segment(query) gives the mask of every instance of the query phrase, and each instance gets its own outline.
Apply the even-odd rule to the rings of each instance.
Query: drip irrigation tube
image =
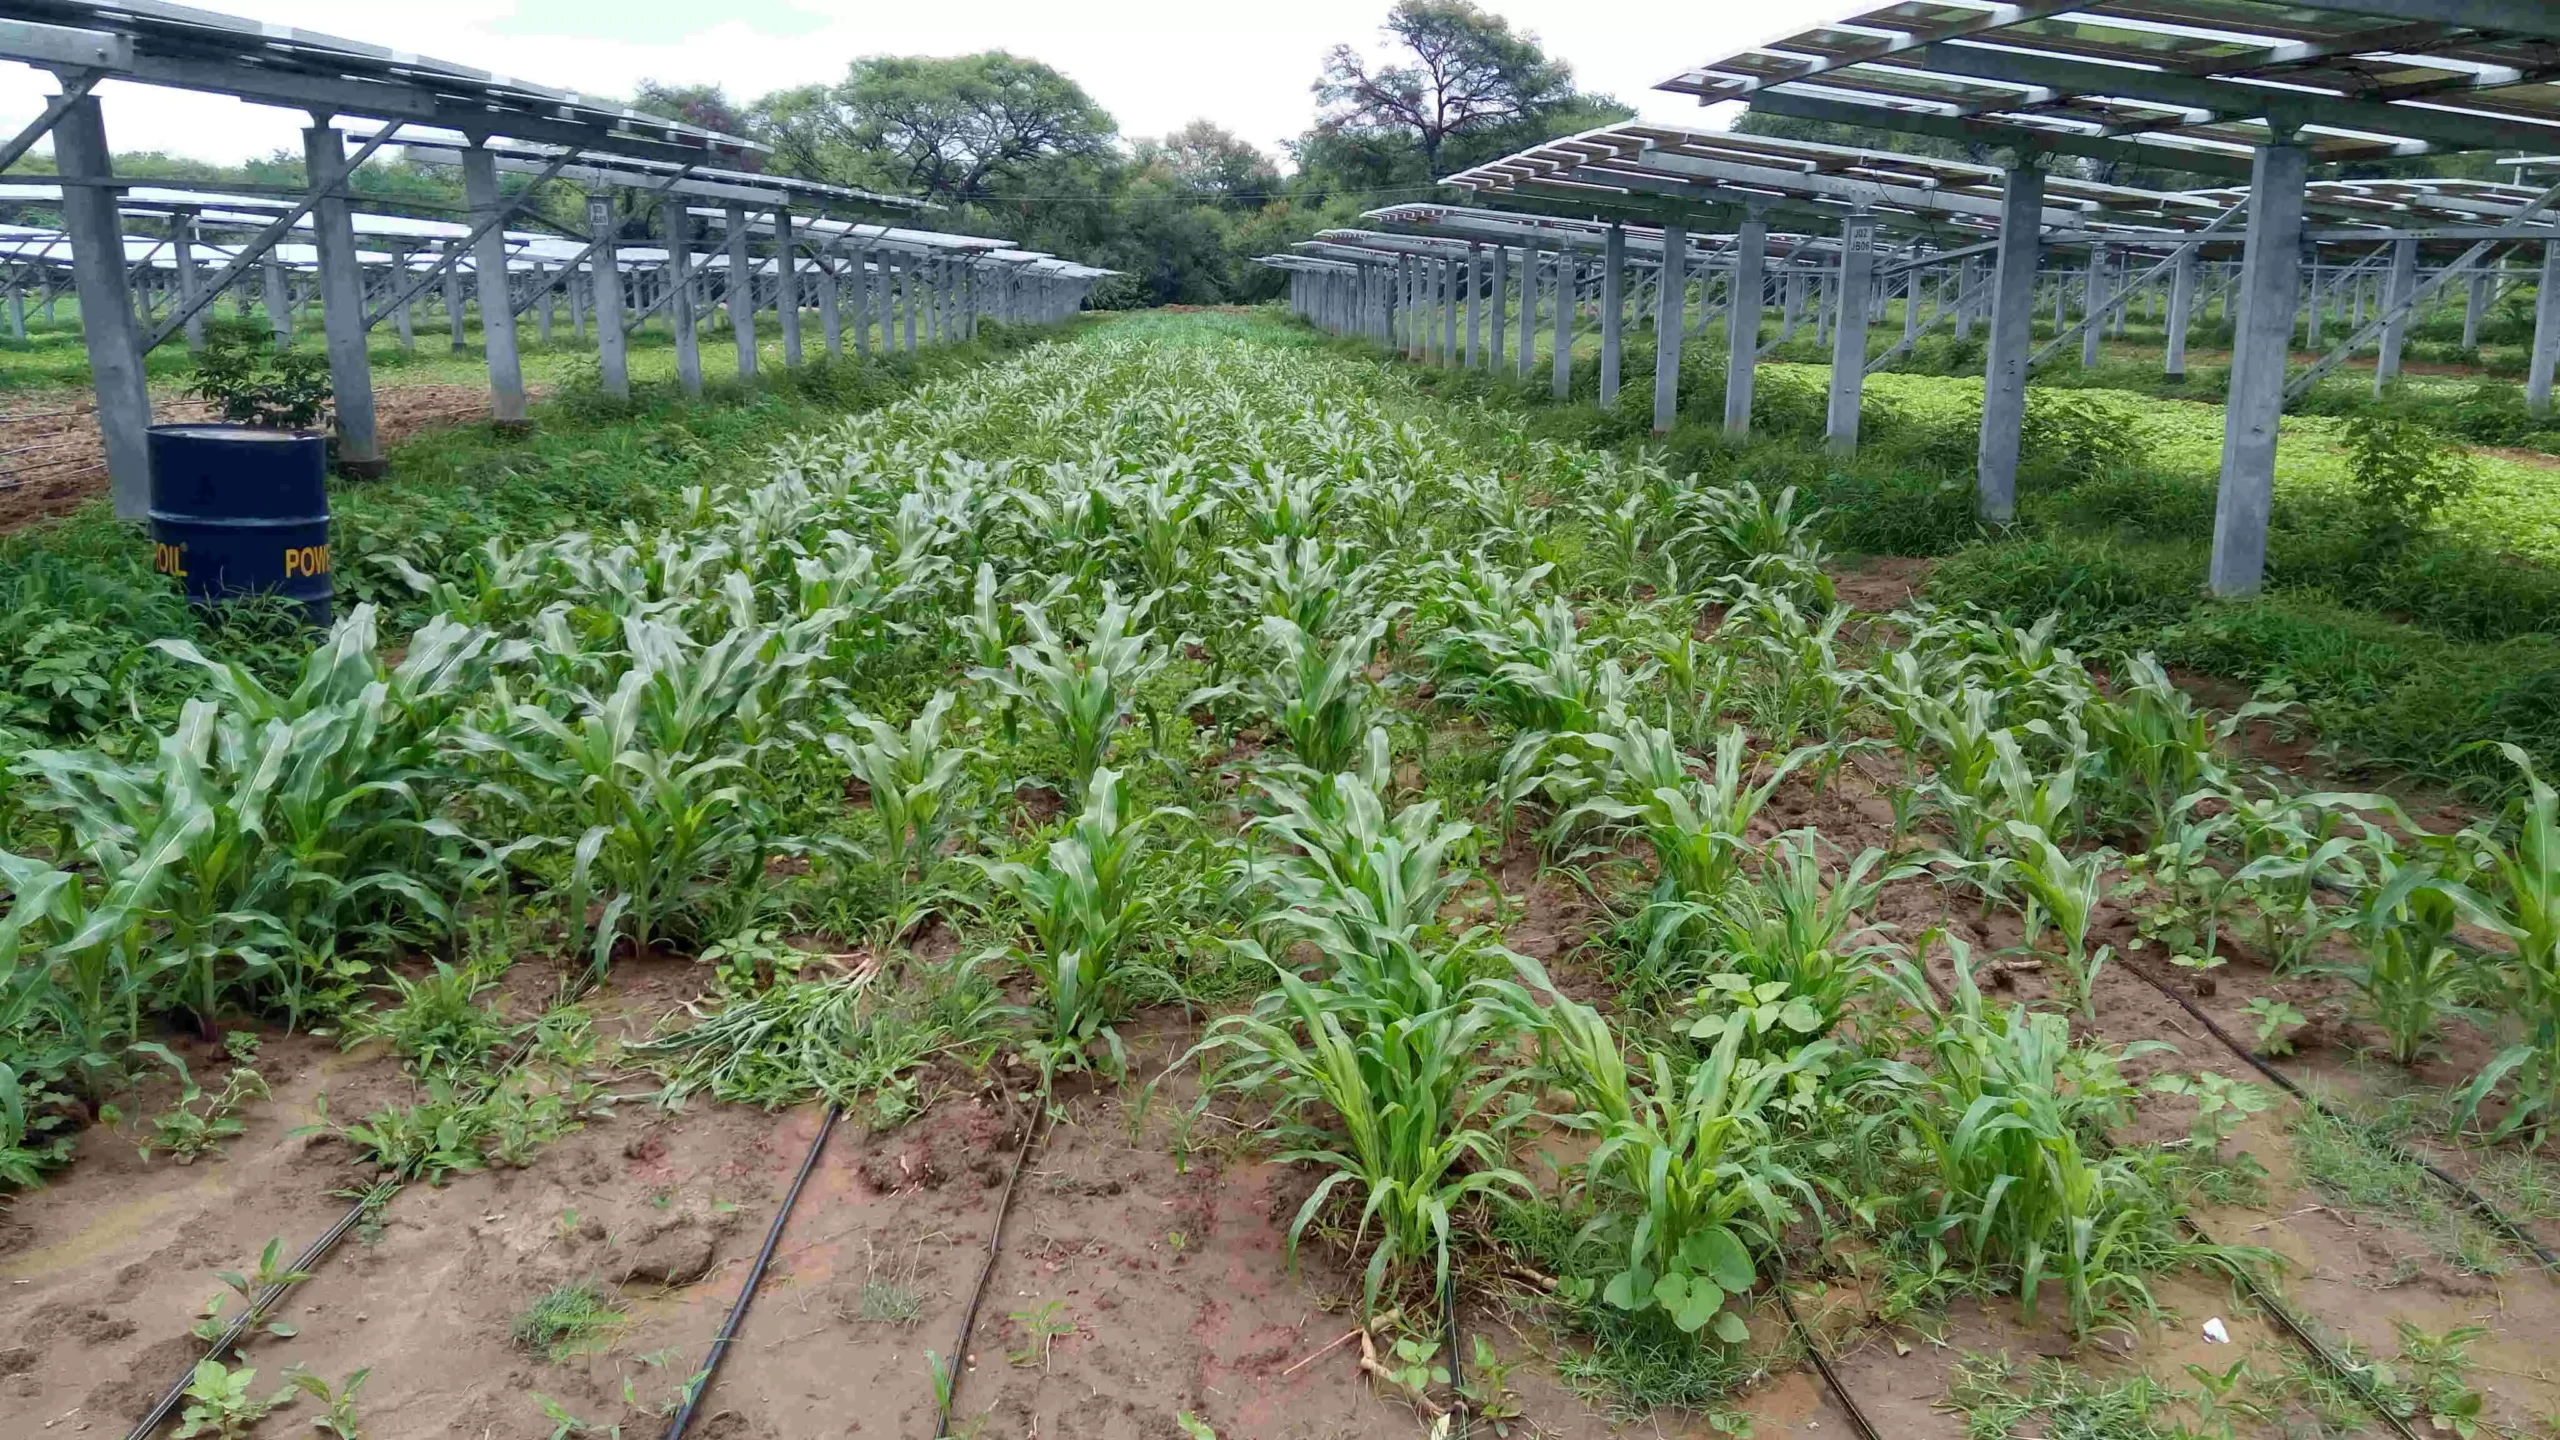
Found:
[[[2243,1266],[2233,1265],[2228,1269],[2254,1302],[2389,1425],[2404,1440],[2419,1440],[2401,1417],[2387,1406],[2371,1388],[2369,1370],[2348,1364],[2315,1336]],[[2200,1243],[2211,1246],[2217,1243],[2187,1214],[2177,1216],[2180,1225]],[[1923,967],[1920,976],[1943,1005],[1952,1005],[1952,998]],[[2200,1019],[2206,1019],[2192,1007],[2186,1007]],[[2183,1004],[2183,998],[2162,989]]]
[[[1882,1436],[1834,1370],[1817,1336],[1801,1319],[1793,1306],[1785,1267],[1782,1259],[1775,1289],[1787,1319],[1802,1341],[1820,1376],[1843,1407],[1853,1429],[1862,1440],[1882,1440]]]
[[[290,1264],[292,1272],[307,1272],[325,1259],[363,1216],[390,1198],[399,1187],[396,1181],[378,1181]],[[290,1288],[290,1282],[280,1282],[263,1288],[248,1307],[210,1346],[205,1358],[221,1356],[237,1345],[248,1330],[266,1316]],[[146,1440],[178,1406],[193,1379],[193,1366],[168,1389],[129,1434],[128,1440]]]
[[[129,1432],[125,1440],[148,1440],[178,1407],[194,1378],[195,1363],[229,1354],[251,1328],[281,1300],[296,1281],[284,1281],[263,1289],[245,1312],[164,1390],[159,1400]],[[306,1275],[332,1253],[340,1241],[368,1213],[377,1211],[403,1188],[406,1177],[386,1176],[375,1181],[341,1216],[295,1259],[291,1272]],[[535,1042],[529,1035],[493,1074],[483,1098],[531,1055]],[[576,1004],[586,996],[602,978],[603,966],[591,965],[560,1004]]]
[[[710,1389],[727,1351],[735,1339],[805,1185],[840,1118],[842,1105],[830,1102],[820,1126],[768,1230],[764,1242],[704,1360],[688,1384],[682,1404],[664,1433],[664,1440],[681,1440],[689,1427],[702,1396]]]
[[[2335,1124],[2355,1128],[2393,1155],[2419,1167],[2461,1199],[2478,1216],[2530,1252],[2544,1269],[2560,1269],[2560,1257],[2463,1180],[2397,1143],[2371,1137],[2360,1124],[2302,1088],[2299,1084],[2239,1041],[2177,989],[2145,971],[2141,966],[2129,963],[2125,966],[2169,998],[2207,1029],[2208,1033],[2288,1094]]]
[[[937,1422],[933,1440],[946,1440],[966,1360],[971,1333],[982,1302],[984,1290],[1000,1252],[1005,1223],[1023,1170],[1044,1135],[1052,1088],[1045,1078],[1028,1132],[1014,1162],[990,1230],[987,1251],[963,1317],[948,1364],[948,1380],[937,1400]]]
[[[1460,1387],[1463,1383],[1458,1316],[1458,1300],[1454,1274],[1444,1278],[1443,1295],[1446,1341],[1449,1351],[1449,1373],[1453,1398],[1452,1409],[1454,1416],[1453,1429],[1460,1440],[1467,1436],[1471,1413]]]

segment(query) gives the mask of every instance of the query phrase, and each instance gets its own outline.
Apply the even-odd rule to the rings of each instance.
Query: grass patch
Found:
[[[516,1345],[555,1364],[606,1347],[627,1321],[627,1307],[618,1293],[592,1279],[582,1279],[552,1286],[515,1317],[509,1332]]]
[[[2425,1240],[2439,1258],[2471,1274],[2502,1274],[2511,1266],[2503,1240],[2483,1223],[2449,1203],[2444,1190],[2416,1164],[2384,1148],[2393,1127],[2386,1121],[2333,1119],[2318,1110],[2305,1107],[2288,1127],[2295,1164],[2305,1180],[2324,1196],[2359,1215],[2389,1220]]]

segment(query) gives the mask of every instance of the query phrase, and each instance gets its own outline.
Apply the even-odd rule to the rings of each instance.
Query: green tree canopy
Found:
[[[1547,56],[1536,37],[1466,0],[1398,0],[1382,27],[1391,42],[1389,57],[1374,61],[1347,44],[1331,50],[1312,88],[1321,108],[1314,136],[1367,169],[1377,169],[1382,149],[1390,165],[1397,150],[1418,151],[1424,177],[1437,178],[1475,158],[1466,140],[1526,136],[1532,140],[1632,113],[1604,97],[1587,96],[1574,87],[1570,65]]]
[[[783,169],[836,183],[882,188],[958,204],[988,201],[1046,163],[1062,157],[1099,158],[1110,154],[1117,124],[1074,81],[1044,63],[996,51],[956,57],[867,57],[853,62],[845,80],[834,86],[786,90],[759,102],[753,122],[757,137],[773,146]]]

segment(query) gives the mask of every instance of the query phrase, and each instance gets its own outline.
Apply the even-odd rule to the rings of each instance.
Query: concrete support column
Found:
[[[147,519],[151,489],[146,433],[153,418],[125,263],[116,191],[95,184],[64,184],[60,210],[72,246],[73,272],[81,308],[83,339],[90,367],[114,510],[121,521]],[[98,98],[90,94],[70,103],[53,131],[57,168],[66,180],[106,180],[113,171]]]
[[[1728,366],[1724,402],[1724,430],[1727,435],[1740,440],[1750,433],[1758,344],[1763,304],[1768,223],[1762,210],[1749,209],[1736,237],[1732,290],[1727,309]]]
[[[2309,151],[2296,144],[2270,144],[2255,151],[2242,273],[2241,319],[2235,337],[2210,574],[2211,593],[2225,597],[2253,594],[2262,583],[2279,428],[2299,290],[2305,188]]]
[[[25,319],[25,307],[23,286],[14,278],[8,283],[8,312],[12,338],[23,341],[27,338]]]
[[[290,345],[292,338],[291,302],[285,272],[281,262],[269,257],[261,265],[262,303],[267,315],[269,327],[278,346]]]
[[[1833,348],[1826,437],[1834,451],[1852,452],[1857,445],[1865,369],[1876,224],[1871,214],[1855,213],[1844,222],[1842,232],[1843,251]]]
[[[1680,359],[1685,320],[1687,278],[1685,272],[1686,233],[1680,225],[1666,225],[1662,231],[1664,254],[1656,289],[1655,343],[1656,357],[1652,426],[1654,434],[1668,433],[1676,421]]]
[[[616,249],[616,225],[610,200],[603,196],[589,196],[586,211],[592,248],[590,259],[600,380],[605,393],[617,399],[629,398],[626,338],[624,332],[624,296]]]
[[[841,260],[830,254],[821,258],[824,267],[818,277],[818,308],[825,349],[830,359],[839,359],[844,354],[840,289],[842,281]]]
[[[1601,347],[1599,381],[1599,404],[1605,409],[1615,405],[1620,382],[1624,313],[1625,238],[1623,226],[1613,223],[1605,231],[1600,292],[1601,318]]]
[[[663,281],[671,288],[665,305],[673,331],[677,376],[683,395],[698,400],[704,391],[695,306],[691,219],[684,196],[670,196],[661,203],[668,257]]]
[[[446,265],[441,274],[441,294],[449,329],[449,349],[458,355],[466,349],[466,305],[461,265],[458,259]]]
[[[2538,417],[2551,412],[2555,362],[2560,362],[2560,241],[2545,240],[2539,279],[2534,329],[2526,382],[2526,394],[2529,411]]]
[[[1465,331],[1464,365],[1470,369],[1483,367],[1485,354],[1483,331],[1482,290],[1484,282],[1484,260],[1482,246],[1471,244],[1459,272],[1464,289]]]
[[[1906,271],[1904,283],[1902,337],[1906,345],[1918,339],[1923,278],[1922,271],[1916,264]]]
[[[485,352],[492,391],[492,417],[499,425],[522,425],[527,415],[508,272],[508,257],[503,228],[493,225],[476,242],[473,254]],[[502,207],[494,153],[476,144],[462,151],[466,199],[475,225],[490,221]]]
[[[2024,415],[2028,363],[2033,347],[2033,325],[2045,176],[2029,162],[2010,167],[2004,175],[1992,297],[1987,326],[1989,340],[1983,413],[1978,446],[1977,512],[1985,522],[2007,526],[2015,517],[2017,472]]]
[[[2198,250],[2195,245],[2181,247],[2176,256],[2172,274],[2171,293],[2165,320],[2167,334],[2164,373],[2172,379],[2183,379],[2186,371],[2189,317],[2193,307]]]
[[[538,344],[547,347],[553,339],[557,283],[547,265],[539,261],[534,261],[533,279],[536,293],[534,309],[536,318]]]
[[[1523,247],[1521,253],[1515,365],[1515,374],[1525,383],[1533,373],[1539,286],[1540,251],[1532,245]]]
[[[1569,397],[1571,378],[1571,354],[1575,311],[1577,307],[1577,257],[1570,249],[1558,249],[1553,284],[1554,312],[1552,320],[1551,395],[1560,401]]]
[[[855,350],[858,358],[866,361],[870,358],[874,297],[877,289],[873,272],[873,252],[866,249],[855,251],[851,264],[854,289]]]
[[[2374,386],[2377,395],[2399,375],[2409,325],[2415,318],[2414,314],[2397,313],[2414,296],[2417,285],[2417,243],[2415,239],[2402,239],[2394,242],[2386,292],[2382,304],[2386,319],[2379,341]]]
[[[899,289],[903,312],[903,350],[911,356],[917,349],[922,276],[920,257],[901,257],[898,263]]]
[[[728,263],[728,288],[726,304],[737,352],[737,373],[742,380],[751,380],[757,375],[756,307],[753,262],[749,250],[748,212],[742,204],[726,206],[726,247]]]
[[[776,305],[781,320],[784,363],[787,369],[798,369],[803,361],[798,266],[792,216],[787,208],[777,207],[773,217],[777,256]]]
[[[1510,251],[1508,247],[1497,245],[1492,250],[1489,351],[1488,368],[1497,374],[1506,367],[1506,309],[1510,302]]]
[[[2479,335],[2494,278],[2490,269],[2484,264],[2469,277],[2465,307],[2461,347],[2465,351],[2477,350]],[[2504,261],[2503,255],[2498,263],[2503,269]]]
[[[192,307],[201,289],[202,282],[195,259],[194,246],[197,235],[197,219],[193,212],[180,211],[171,216],[172,240],[179,298],[182,303]],[[184,324],[185,343],[190,352],[201,352],[205,343],[204,309],[194,309]]]
[[[2082,338],[2081,365],[2083,369],[2094,369],[2098,364],[2105,316],[2108,263],[2108,251],[2103,247],[2093,245],[2089,257],[2082,311],[2084,329]]]
[[[396,246],[390,251],[392,259],[389,282],[394,294],[402,296],[393,309],[395,332],[403,351],[415,351],[415,330],[412,303],[406,296],[412,273],[412,254],[404,247]]]
[[[333,389],[332,407],[338,438],[337,464],[346,474],[366,478],[380,475],[385,468],[377,434],[367,341],[365,287],[348,202],[342,194],[332,193],[310,211],[318,261],[323,325]],[[347,166],[342,133],[323,123],[305,128],[306,177],[316,190],[337,185]]]

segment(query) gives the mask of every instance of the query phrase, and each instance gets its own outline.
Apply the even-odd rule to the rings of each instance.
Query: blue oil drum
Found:
[[[147,434],[152,478],[149,510],[155,570],[178,580],[191,601],[206,607],[256,594],[277,594],[300,603],[315,626],[329,623],[333,600],[324,436],[213,423],[153,426]]]

